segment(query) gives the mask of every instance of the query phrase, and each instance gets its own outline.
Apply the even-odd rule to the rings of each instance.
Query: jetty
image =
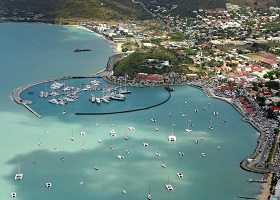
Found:
[[[267,183],[267,181],[265,180],[260,180],[248,179],[247,181],[250,183],[254,182],[261,183]]]

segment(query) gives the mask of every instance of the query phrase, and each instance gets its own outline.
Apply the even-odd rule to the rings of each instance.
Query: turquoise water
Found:
[[[175,87],[175,91],[169,101],[163,105],[151,109],[125,114],[78,116],[74,112],[108,112],[139,108],[159,103],[169,97],[163,88],[129,88],[132,92],[125,102],[114,101],[99,106],[91,103],[87,100],[92,92],[81,93],[78,101],[65,106],[66,114],[62,114],[62,107],[48,103],[47,99],[38,98],[39,92],[52,83],[44,84],[32,88],[34,95],[23,93],[22,98],[29,98],[35,103],[31,106],[44,118],[38,119],[24,108],[14,103],[9,96],[15,88],[29,83],[67,75],[84,75],[94,73],[103,69],[107,62],[108,57],[115,53],[107,42],[91,32],[76,28],[39,24],[1,23],[0,28],[0,53],[1,69],[0,78],[2,85],[0,110],[1,130],[0,183],[0,199],[10,199],[10,193],[14,187],[19,199],[27,200],[38,199],[102,199],[147,199],[149,185],[153,199],[203,199],[207,200],[228,199],[237,199],[238,195],[253,197],[259,193],[260,185],[246,182],[250,178],[260,179],[260,175],[246,172],[239,167],[239,163],[254,151],[258,137],[256,130],[242,120],[242,116],[229,105],[222,101],[209,98],[200,90],[186,86]],[[24,175],[24,180],[14,182],[14,176],[18,169],[18,158],[20,162],[20,168]],[[92,48],[93,52],[73,53],[75,48]],[[77,86],[89,80],[77,79],[66,83]],[[192,121],[192,133],[187,133],[184,129],[188,127],[188,120]],[[169,142],[167,137],[173,133],[177,138],[177,142]],[[164,186],[169,182],[173,185],[174,191],[167,191]],[[53,187],[49,190],[44,186],[47,179],[52,182]],[[116,137],[112,138],[109,133],[113,128],[116,132]],[[207,129],[212,118],[214,130]],[[183,173],[184,177],[179,179],[176,175],[177,171]],[[219,115],[213,116],[214,109],[219,110]],[[118,153],[124,156],[123,161],[117,158]],[[157,124],[150,121],[153,116],[157,119]],[[182,151],[186,154],[180,158],[178,151]],[[80,135],[80,131],[86,131],[85,137]],[[133,126],[135,131],[128,130],[128,126]],[[144,141],[149,143],[148,147],[143,146]],[[225,124],[220,123],[221,119],[227,120]],[[157,150],[162,156],[154,155]],[[123,140],[126,134],[130,140]],[[206,157],[201,156],[202,151],[206,153]],[[166,168],[161,167],[162,162],[166,164]],[[114,145],[114,150],[110,150],[110,145]],[[99,170],[94,170],[94,166],[98,166]],[[75,140],[70,140],[72,133]],[[201,143],[195,144],[196,138]],[[103,81],[102,87],[108,85]],[[98,138],[103,143],[97,143]],[[82,152],[82,146],[87,150]],[[65,160],[60,160],[63,155]],[[36,160],[36,165],[31,163]],[[222,148],[217,150],[218,145]],[[198,109],[198,113],[193,112]],[[126,190],[126,194],[121,193]]]

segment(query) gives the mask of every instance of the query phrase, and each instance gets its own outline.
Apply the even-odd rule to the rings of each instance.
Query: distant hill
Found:
[[[9,17],[13,16],[22,17],[34,16],[34,14],[42,14],[45,16],[42,18],[52,19],[56,19],[60,18],[65,19],[75,19],[80,18],[106,21],[113,20],[139,20],[144,19],[151,18],[151,15],[146,12],[139,3],[135,3],[134,1],[130,0],[0,0],[0,17]]]
[[[174,15],[187,16],[192,15],[192,11],[194,10],[203,9],[220,8],[224,8],[226,3],[230,3],[239,5],[240,6],[249,6],[254,9],[257,10],[268,10],[269,7],[273,6],[280,7],[280,0],[171,0],[159,0],[155,1],[149,0],[140,0],[148,7],[154,4],[156,4],[162,6],[170,7],[173,5],[178,5],[178,7],[177,8],[172,10],[171,13],[174,17]]]

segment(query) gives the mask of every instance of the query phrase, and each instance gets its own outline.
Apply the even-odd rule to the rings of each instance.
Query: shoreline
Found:
[[[271,184],[272,174],[273,173],[262,170],[256,170],[256,168],[252,168],[248,162],[247,160],[257,156],[257,152],[260,142],[260,141],[265,134],[261,129],[246,118],[245,113],[236,107],[232,99],[228,98],[219,97],[212,93],[212,91],[208,88],[201,87],[200,89],[201,89],[206,93],[208,97],[219,99],[224,101],[228,103],[229,104],[243,116],[243,121],[247,122],[248,123],[259,132],[260,135],[259,136],[258,143],[253,154],[244,159],[240,164],[240,167],[244,170],[250,172],[263,174],[267,174],[266,181],[266,182],[261,184],[260,188],[260,194],[256,196],[256,199],[261,200],[265,200],[269,199],[270,195],[270,190]],[[248,165],[245,164],[248,163]]]
[[[92,30],[83,26],[79,25],[61,25],[64,26],[68,26],[77,28],[85,30],[92,32],[96,34],[101,38],[108,42],[112,48],[114,52],[118,53],[122,53],[123,52],[119,52],[118,46],[122,44],[118,43],[116,43],[111,40],[110,40],[103,35]],[[216,96],[208,89],[210,94],[208,97],[210,97],[222,100],[230,104],[231,105],[244,117],[243,120],[249,123],[259,132],[260,132],[259,140],[260,140],[263,133],[258,130],[250,121],[246,121],[245,118],[244,113],[240,110],[234,106],[233,100],[231,98],[231,101],[225,98],[218,97]],[[258,148],[259,143],[258,141],[257,147],[256,145],[255,152],[250,156],[249,156],[243,160],[240,164],[240,166],[243,170],[250,171],[256,173],[263,173],[261,169],[259,170],[261,171],[255,171],[256,169],[249,168],[251,167],[246,165],[245,166],[245,162],[247,162],[247,159],[253,157],[253,156],[256,152]],[[270,181],[267,182],[262,184],[264,189],[262,190],[261,191],[261,199],[267,199],[267,187],[268,189],[269,196],[270,194],[269,190],[270,186]],[[201,87],[199,88],[205,91],[203,87]],[[23,91],[29,88],[26,88],[21,91]],[[102,70],[103,71],[107,70],[106,69]],[[195,86],[189,85],[193,87]],[[24,87],[25,87],[24,85],[21,89]],[[15,91],[19,89],[19,88],[15,90]],[[207,92],[204,93],[208,94]],[[23,105],[22,101],[21,104]],[[104,77],[103,78],[105,81]],[[15,100],[14,101],[17,103]]]
[[[123,53],[122,50],[121,45],[124,43],[116,43],[113,41],[104,36],[104,35],[93,30],[91,30],[91,29],[81,25],[61,25],[64,26],[73,27],[79,29],[85,30],[96,34],[99,37],[106,41],[111,47],[114,53],[118,54]]]

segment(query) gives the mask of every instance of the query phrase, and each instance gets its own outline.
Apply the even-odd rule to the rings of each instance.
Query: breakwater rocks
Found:
[[[98,74],[102,72],[100,72],[97,74],[85,76],[67,76],[53,79],[45,80],[29,84],[18,88],[13,91],[12,96],[13,100],[18,104],[22,105],[26,108],[37,117],[39,118],[43,117],[29,106],[29,105],[33,103],[32,101],[28,100],[23,100],[20,96],[21,93],[26,90],[34,86],[45,83],[50,82],[58,81],[63,80],[75,79],[80,78],[97,78],[102,77]]]
[[[122,54],[117,54],[109,57],[106,68],[106,71],[112,71],[114,67],[115,64],[122,59],[128,55],[125,53],[120,53]]]
[[[133,112],[138,111],[145,110],[155,107],[159,106],[167,102],[171,97],[171,92],[169,91],[167,91],[169,94],[168,98],[162,102],[159,103],[148,107],[141,108],[128,110],[122,111],[111,112],[93,113],[74,113],[77,115],[99,115],[114,114],[118,114],[122,113]]]

